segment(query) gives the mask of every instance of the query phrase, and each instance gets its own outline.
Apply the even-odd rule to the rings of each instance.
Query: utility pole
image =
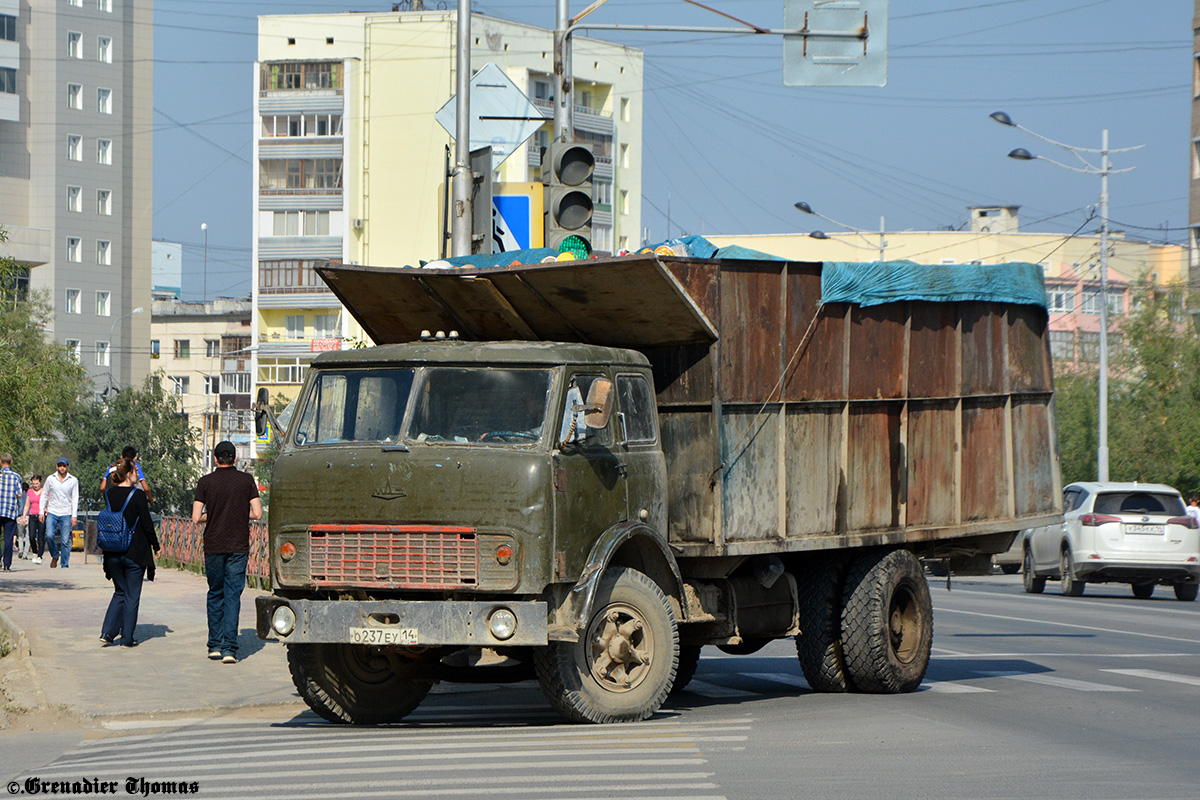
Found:
[[[456,80],[456,115],[455,160],[452,176],[451,256],[471,255],[473,209],[472,204],[473,177],[470,166],[470,81],[471,13],[470,0],[458,0],[457,21]]]

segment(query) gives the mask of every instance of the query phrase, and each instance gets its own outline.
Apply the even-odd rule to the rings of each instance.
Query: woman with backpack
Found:
[[[139,644],[134,637],[143,579],[154,580],[154,556],[160,548],[145,495],[137,486],[137,469],[131,459],[123,458],[117,462],[104,495],[108,510],[118,511],[122,509],[125,522],[131,532],[128,548],[123,552],[104,551],[103,566],[106,577],[114,582],[114,591],[102,627],[100,639],[104,645],[114,644],[120,636],[119,644],[130,648]]]

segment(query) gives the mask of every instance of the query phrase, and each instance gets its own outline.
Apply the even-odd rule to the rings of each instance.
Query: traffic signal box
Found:
[[[575,143],[552,142],[543,153],[541,169],[541,181],[544,185],[544,246],[559,249],[563,241],[572,235],[585,239],[590,252],[593,210],[592,190],[595,161],[590,145]]]

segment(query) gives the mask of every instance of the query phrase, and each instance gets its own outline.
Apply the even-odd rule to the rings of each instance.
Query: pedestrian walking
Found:
[[[30,486],[25,496],[24,512],[30,544],[30,559],[33,564],[43,564],[42,556],[44,551],[44,523],[40,516],[43,493],[43,477],[36,473],[30,477]]]
[[[57,462],[55,474],[50,476],[44,485],[43,502],[39,518],[46,523],[45,528],[46,543],[50,552],[52,569],[59,566],[60,556],[63,569],[69,567],[72,541],[72,529],[77,521],[79,494],[78,478],[69,474],[69,460],[65,457],[60,457]]]
[[[2,453],[0,457],[0,530],[3,536],[3,544],[2,571],[11,571],[14,542],[17,531],[17,520],[20,514],[21,478],[12,468],[13,456],[9,453]]]
[[[249,521],[262,519],[262,508],[256,482],[252,476],[236,469],[236,448],[230,441],[221,441],[213,450],[216,468],[198,481],[194,494],[192,521],[196,524],[205,523],[203,541],[207,581],[208,657],[229,664],[237,663],[240,598],[246,583],[245,577],[249,551]]]
[[[134,635],[138,616],[143,580],[153,581],[155,574],[154,556],[159,552],[160,546],[151,517],[147,499],[136,483],[136,467],[132,460],[122,458],[109,476],[109,486],[105,493],[106,507],[111,510],[124,509],[124,518],[132,534],[129,548],[123,553],[103,553],[103,566],[106,578],[113,582],[114,592],[106,613],[99,638],[103,645],[117,643],[125,647],[137,646],[138,642]]]
[[[17,558],[22,559],[29,559],[29,545],[27,523],[27,517],[22,513],[25,502],[25,498],[30,487],[28,482],[22,480],[21,485],[21,492],[18,498],[18,504],[19,508],[17,522],[16,544],[17,548]]]
[[[121,458],[131,460],[135,465],[137,474],[136,483],[143,491],[148,502],[153,502],[153,496],[140,464],[137,449],[132,446],[123,447]],[[120,461],[111,464],[102,479],[100,487],[102,493],[106,491],[110,481]]]
[[[1187,514],[1200,524],[1200,495],[1192,494],[1189,498],[1186,509]]]

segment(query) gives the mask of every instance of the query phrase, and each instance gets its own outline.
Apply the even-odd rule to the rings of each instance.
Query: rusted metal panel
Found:
[[[713,459],[716,435],[710,410],[663,409],[660,419],[661,441],[669,468],[668,473],[668,539],[672,542],[713,542],[716,534],[714,482],[719,479],[718,466]]]
[[[687,294],[709,320],[717,320],[719,316],[720,269],[717,264],[709,261],[698,261],[675,258],[662,258],[661,262],[665,270],[676,279]]]
[[[990,303],[969,302],[960,304],[962,319],[962,358],[963,374],[961,390],[963,395],[997,394],[1003,391],[1004,381],[1004,306]]]
[[[1010,391],[1019,392],[1048,392],[1052,390],[1053,380],[1047,332],[1048,318],[1045,309],[1032,306],[1010,306],[1008,310],[1009,383]]]
[[[1014,485],[1016,514],[1021,515],[1053,511],[1057,508],[1059,491],[1055,479],[1054,465],[1055,461],[1049,409],[1050,397],[1046,396],[1013,399],[1014,456],[1016,481]]]
[[[773,266],[759,261],[747,266],[735,265],[725,262],[722,266],[720,285],[721,376],[720,393],[722,402],[763,402],[770,398],[771,391],[779,384],[781,374],[782,318],[780,262]]]
[[[787,373],[784,396],[787,401],[814,400],[843,400],[843,347],[845,304],[821,305],[820,265],[802,264],[789,264],[786,286],[787,296],[786,342],[784,351]]]
[[[906,303],[888,303],[870,307],[855,307],[851,310],[849,399],[890,399],[901,397],[906,316]]]
[[[760,406],[725,406],[723,415],[725,456],[722,476],[723,508],[722,531],[725,542],[779,538],[784,533],[779,530],[780,495],[777,480],[780,458],[777,428],[780,424],[780,406],[774,405],[760,410]]]
[[[908,414],[909,430],[907,453],[907,502],[908,524],[914,526],[949,525],[955,521],[956,504],[954,486],[956,401],[910,401]]]
[[[841,454],[842,427],[843,423],[842,404],[807,403],[789,406],[786,417],[788,446],[785,455],[787,478],[787,534],[791,539],[835,532],[844,533],[847,526],[849,490]]]
[[[962,419],[963,454],[962,459],[962,519],[966,521],[999,518],[1003,516],[1009,488],[1005,479],[1004,402],[1001,398],[963,400]]]
[[[910,330],[910,363],[908,396],[912,398],[942,398],[956,396],[958,387],[954,366],[958,338],[956,323],[959,308],[955,305],[947,303],[913,302],[910,306],[911,319]]]
[[[714,397],[713,370],[713,351],[707,344],[675,347],[653,348],[644,351],[650,361],[655,380],[657,398],[659,405],[710,403]]]
[[[850,405],[848,439],[849,529],[867,529],[894,527],[899,524],[899,503],[901,467],[902,461],[899,443],[901,403],[865,403]]]

